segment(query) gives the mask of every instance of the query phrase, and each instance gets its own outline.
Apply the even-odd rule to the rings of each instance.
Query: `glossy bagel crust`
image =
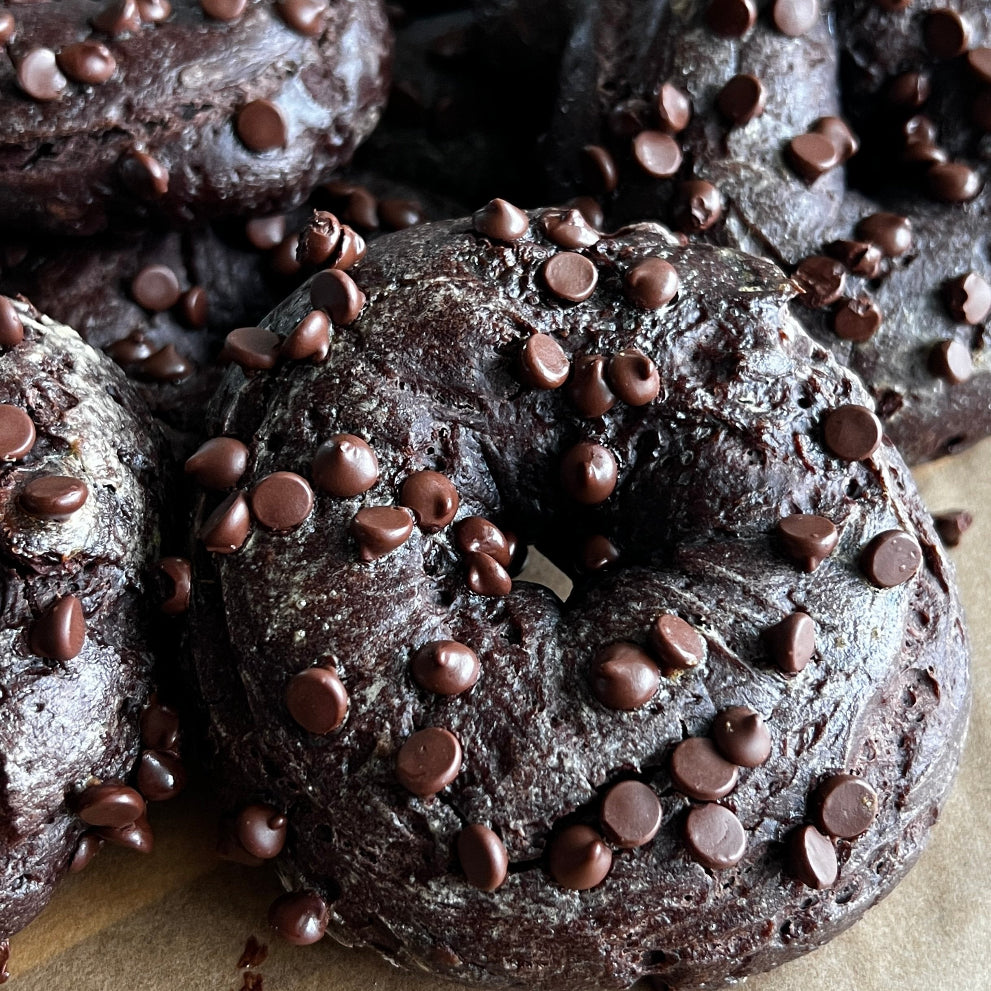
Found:
[[[805,953],[843,930],[895,885],[917,857],[950,787],[962,743],[970,695],[966,640],[952,572],[904,464],[887,441],[863,460],[846,461],[824,449],[822,424],[838,407],[871,403],[863,387],[802,331],[787,308],[794,287],[773,264],[728,249],[684,244],[656,224],[634,225],[575,252],[598,276],[585,302],[566,303],[548,261],[565,253],[544,235],[555,214],[530,214],[527,230],[502,240],[480,234],[471,220],[431,224],[378,240],[351,273],[365,304],[336,322],[326,363],[284,361],[268,372],[229,372],[216,399],[210,432],[242,440],[251,453],[238,489],[254,509],[260,481],[288,471],[313,484],[313,502],[273,524],[227,511],[223,532],[213,512],[224,493],[203,495],[197,531],[232,553],[196,552],[192,610],[194,665],[231,814],[260,808],[286,832],[269,848],[292,895],[272,908],[275,926],[300,943],[328,933],[347,944],[373,946],[398,964],[479,985],[624,989],[645,974],[672,988],[715,987]],[[637,348],[657,366],[659,394],[642,406],[620,400],[601,415],[579,413],[580,385],[534,388],[520,372],[524,346],[535,332],[550,336],[570,360]],[[670,754],[683,739],[711,735],[718,711],[746,705],[765,717],[771,758],[733,774],[729,796],[701,803],[679,791]],[[819,891],[795,879],[789,844],[799,826],[816,821],[816,793],[846,781],[850,773],[877,793],[877,815],[855,839],[834,839],[840,878]],[[479,515],[541,549],[576,581],[566,604],[540,586],[517,580],[504,595],[484,554],[467,557],[460,521]],[[630,849],[602,838],[600,802],[612,785],[631,778],[650,787],[663,810],[656,837]],[[684,838],[691,810],[739,818],[747,848],[733,868],[705,868]],[[453,696],[424,688],[423,648],[437,640],[466,644],[479,658],[478,682]],[[582,505],[560,473],[585,443],[600,445],[618,463],[615,491],[596,505]],[[838,527],[838,546],[811,572],[788,552],[781,521],[797,513],[823,515]],[[377,455],[377,481],[367,466],[346,476],[354,496],[333,496],[318,448],[342,432],[360,437]],[[624,642],[652,655],[663,670],[652,696],[649,664],[632,695],[599,684],[598,652]],[[877,587],[867,547],[892,529],[921,549],[919,570],[891,588]],[[674,614],[701,634],[701,662],[675,675],[647,631],[661,614]],[[648,257],[670,261],[681,280],[676,298],[654,310],[627,300],[628,272]],[[816,647],[805,670],[786,675],[766,632],[798,611],[812,617]],[[285,338],[324,290],[319,274],[267,318],[266,327]],[[588,535],[605,535],[619,551],[618,564],[588,574],[573,564]],[[383,552],[353,520],[370,507],[391,507],[391,551]],[[300,673],[334,701],[322,725],[297,704]],[[567,842],[588,842],[593,858],[575,873]],[[436,759],[432,781],[414,759],[416,747]],[[460,499],[450,523],[450,489],[425,470],[448,478]],[[508,858],[508,876],[499,884],[500,844]],[[414,527],[401,502],[420,507]]]

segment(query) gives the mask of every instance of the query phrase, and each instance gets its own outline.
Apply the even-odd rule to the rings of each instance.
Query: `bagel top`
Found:
[[[276,857],[289,893],[272,908],[275,927],[298,943],[323,935],[374,947],[399,964],[491,986],[621,988],[648,974],[670,988],[714,986],[778,964],[827,941],[891,889],[917,857],[949,787],[958,760],[969,701],[967,646],[953,575],[903,462],[877,430],[864,388],[801,330],[786,307],[794,287],[771,263],[724,248],[686,244],[656,224],[638,224],[601,239],[560,210],[528,215],[494,203],[471,219],[423,226],[378,240],[349,275],[318,273],[266,318],[267,347],[284,353],[271,370],[230,370],[216,398],[211,433],[243,446],[241,463],[215,458],[198,514],[192,613],[193,668],[208,714],[238,856],[257,862]],[[707,739],[738,706],[767,721],[770,759],[715,759]],[[566,603],[542,586],[510,580],[506,533],[543,551],[576,582]],[[654,839],[624,835],[638,816],[605,812],[613,787],[631,781],[657,815]],[[298,325],[317,305],[334,319],[327,361],[297,360]],[[861,821],[852,834],[823,811],[837,791],[861,797],[843,808]],[[838,880],[815,859],[838,857]],[[793,539],[809,523],[818,536]]]
[[[391,38],[379,0],[191,0],[139,3],[134,0],[44,2],[11,6],[7,58],[0,65],[0,104],[5,122],[0,148],[0,216],[10,230],[91,234],[107,228],[132,229],[152,220],[182,225],[220,215],[274,211],[300,203],[317,184],[349,159],[359,141],[374,127],[387,91]]]

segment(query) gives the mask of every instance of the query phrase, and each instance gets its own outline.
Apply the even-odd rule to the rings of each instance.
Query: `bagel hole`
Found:
[[[528,547],[526,563],[517,579],[546,587],[555,594],[560,601],[565,602],[572,591],[573,583],[568,576],[532,545]]]

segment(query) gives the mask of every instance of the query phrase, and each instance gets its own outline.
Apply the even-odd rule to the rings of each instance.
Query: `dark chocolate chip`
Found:
[[[231,331],[225,338],[224,352],[229,359],[247,371],[269,370],[275,367],[279,355],[281,340],[278,335],[266,329],[258,327],[241,327]]]
[[[479,656],[469,647],[453,640],[438,640],[426,644],[419,648],[412,658],[410,668],[412,676],[420,687],[440,695],[456,695],[468,690],[477,682],[480,673]]]
[[[618,181],[618,171],[614,158],[608,150],[599,145],[587,145],[582,150],[582,167],[586,186],[597,194],[604,193],[611,193],[616,189]]]
[[[250,530],[250,510],[242,492],[233,492],[224,499],[210,515],[201,527],[199,538],[210,552],[225,554],[236,552],[244,543]]]
[[[185,463],[185,472],[190,475],[203,487],[214,490],[225,490],[234,487],[240,480],[247,468],[249,453],[247,446],[235,438],[227,437],[216,437],[205,442]]]
[[[181,290],[178,278],[172,269],[161,264],[147,266],[137,273],[131,284],[131,295],[140,306],[154,312],[160,312],[171,308],[179,301]]]
[[[710,802],[726,796],[736,787],[739,774],[738,767],[721,756],[713,742],[706,737],[693,737],[685,740],[676,746],[671,755],[670,772],[673,784],[679,791],[696,800]]]
[[[314,211],[306,225],[300,233],[297,248],[297,260],[302,264],[317,266],[326,264],[334,257],[341,239],[342,227],[337,217],[328,211]]]
[[[861,557],[861,566],[868,579],[880,588],[890,588],[901,584],[912,578],[918,570],[922,562],[922,551],[915,537],[902,530],[892,529],[883,532],[877,536],[868,544]]]
[[[56,600],[42,612],[32,625],[30,636],[30,646],[32,653],[38,656],[60,661],[67,661],[79,655],[86,641],[87,629],[81,603],[74,595],[66,595]]]
[[[182,761],[176,754],[165,751],[146,750],[141,755],[138,766],[136,780],[138,789],[147,801],[164,801],[174,798],[183,791],[187,782],[187,775]]]
[[[838,542],[838,532],[836,526],[825,517],[809,514],[792,514],[782,519],[777,527],[784,550],[807,572],[811,573],[832,553]]]
[[[347,273],[339,269],[333,268],[321,271],[314,276],[310,284],[310,300],[314,309],[325,310],[336,325],[348,326],[357,318],[366,301],[366,297]]]
[[[191,565],[188,559],[180,557],[165,557],[155,564],[156,571],[165,579],[166,590],[159,609],[166,615],[179,615],[186,612],[188,608],[191,590]]]
[[[541,215],[540,222],[546,237],[557,246],[570,250],[591,247],[598,243],[601,238],[600,233],[591,226],[578,209],[545,210]]]
[[[256,99],[247,104],[237,113],[235,127],[239,138],[249,150],[259,153],[286,147],[288,140],[288,128],[284,115],[277,105],[266,99]]]
[[[955,320],[974,325],[981,323],[991,311],[991,287],[981,274],[971,272],[955,278],[947,283],[944,289],[944,295],[947,307],[951,315]]]
[[[317,893],[310,891],[288,893],[277,898],[269,908],[268,917],[269,925],[283,938],[288,942],[295,945],[308,945],[318,942],[325,934],[329,919],[329,906]]]
[[[78,796],[75,804],[76,812],[80,819],[90,825],[100,827],[122,827],[134,823],[145,813],[146,805],[141,795],[134,789],[118,783],[102,783],[87,787]]]
[[[804,884],[816,890],[820,890],[832,887],[838,878],[838,865],[836,853],[831,841],[813,826],[808,824],[799,827],[788,838],[788,867],[791,874]]]
[[[520,239],[529,230],[529,219],[526,213],[503,199],[496,198],[474,213],[473,218],[474,229],[485,236],[495,240],[510,242]]]
[[[13,39],[16,33],[16,22],[12,14],[8,10],[0,11],[0,45],[5,45]]]
[[[891,213],[880,212],[862,218],[857,225],[856,232],[858,237],[877,245],[886,257],[899,257],[911,249],[913,244],[912,222],[906,217]]]
[[[378,214],[378,200],[367,188],[360,186],[355,186],[348,193],[346,197],[346,205],[342,213],[342,220],[353,227],[368,232],[378,230],[380,225]]]
[[[836,167],[841,162],[841,155],[831,140],[823,134],[811,132],[793,137],[786,147],[786,157],[791,167],[806,184],[811,185],[824,174]]]
[[[345,272],[365,256],[367,248],[365,240],[348,225],[342,225],[340,237],[333,261],[332,268]]]
[[[945,546],[950,547],[958,546],[964,534],[973,525],[973,517],[970,512],[963,510],[955,510],[934,515],[934,522],[938,533]]]
[[[661,804],[653,790],[641,781],[629,780],[614,785],[603,797],[599,814],[600,823],[605,837],[620,848],[629,849],[643,846],[652,840],[660,828],[662,817]]]
[[[670,134],[678,134],[687,127],[691,119],[691,102],[687,93],[683,90],[669,82],[665,82],[660,87],[656,102],[659,122],[662,130]]]
[[[706,10],[706,21],[711,30],[722,37],[740,38],[755,25],[757,13],[753,0],[711,0]]]
[[[624,287],[626,298],[636,305],[648,309],[657,309],[671,301],[678,293],[680,286],[680,278],[674,266],[666,260],[654,257],[646,259],[638,263],[627,272],[624,278]]]
[[[41,519],[56,521],[64,521],[68,519],[85,504],[89,491],[86,483],[79,479],[68,476],[56,475],[47,475],[34,478],[25,485],[20,494],[20,505],[28,514]]]
[[[383,227],[389,230],[396,231],[404,230],[422,223],[425,219],[422,205],[413,200],[394,198],[384,198],[379,201],[378,206],[379,219]]]
[[[597,653],[592,663],[590,672],[592,689],[595,696],[607,708],[624,711],[632,711],[645,705],[656,693],[659,686],[660,673],[654,661],[640,648],[633,643],[619,642],[605,646]]]
[[[847,404],[828,411],[823,419],[823,436],[826,447],[839,458],[849,461],[863,460],[872,456],[880,446],[883,434],[883,430],[880,420],[870,409],[858,404]]]
[[[874,278],[879,274],[883,257],[879,247],[868,242],[848,240],[839,240],[828,243],[827,249],[832,256],[837,258],[850,272],[870,278]]]
[[[177,384],[190,376],[194,370],[194,365],[179,353],[174,344],[170,344],[164,346],[140,362],[137,369],[137,374],[143,378],[162,383],[168,383]]]
[[[109,826],[97,828],[96,832],[99,837],[112,844],[144,854],[150,853],[154,845],[154,837],[146,815],[142,814],[134,823],[118,827]]]
[[[249,243],[259,251],[268,251],[278,246],[286,236],[286,217],[281,214],[253,218],[248,220],[245,225],[245,234]],[[309,224],[301,235],[301,239],[310,229]],[[339,237],[339,224],[337,230]],[[317,264],[323,263],[321,259]]]
[[[371,447],[361,438],[352,434],[337,434],[326,441],[318,448],[313,462],[312,471],[315,485],[321,490],[337,497],[352,497],[362,494],[375,485],[379,477],[379,469],[377,457]]]
[[[809,614],[802,612],[794,612],[762,632],[762,637],[767,647],[772,660],[784,674],[797,674],[805,668],[815,653],[815,625]]]
[[[147,748],[156,750],[176,752],[180,734],[180,723],[178,715],[175,710],[155,700],[151,702],[141,713],[140,722],[141,742]]]
[[[647,355],[635,348],[627,348],[614,355],[608,364],[608,378],[613,391],[618,398],[627,404],[634,407],[646,405],[656,398],[660,390],[660,377],[656,364]]]
[[[865,295],[853,299],[844,299],[834,314],[834,331],[840,339],[861,343],[870,339],[878,330],[883,320],[883,316],[877,304]]]
[[[939,342],[933,346],[929,354],[928,363],[930,371],[936,376],[952,384],[960,384],[970,379],[973,374],[973,361],[970,349],[963,342],[956,340],[949,340]]]
[[[719,191],[713,184],[703,180],[689,180],[679,184],[676,195],[674,209],[674,217],[679,230],[696,233],[708,230],[721,219],[723,210],[722,201]]]
[[[660,615],[652,622],[649,633],[649,641],[651,648],[660,661],[665,673],[689,669],[698,665],[704,657],[705,649],[704,641],[696,629],[678,616],[668,613]]]
[[[17,311],[11,301],[6,296],[0,296],[0,347],[8,348],[17,346],[23,341],[24,333],[23,324]]]
[[[121,179],[133,194],[144,200],[156,200],[165,196],[169,188],[169,171],[162,163],[144,151],[133,149],[122,156],[120,161]]]
[[[978,173],[963,163],[949,162],[934,164],[927,172],[928,189],[937,200],[950,203],[960,203],[969,201],[975,198],[981,190],[983,183]]]
[[[293,719],[308,732],[319,735],[328,734],[343,724],[349,708],[349,696],[336,670],[330,667],[317,666],[309,668],[295,675],[288,683],[285,696],[286,705]]]
[[[771,738],[762,716],[754,710],[744,706],[733,706],[723,709],[716,714],[712,729],[713,739],[723,757],[739,766],[753,768],[764,764],[771,754]]]
[[[457,843],[458,858],[469,885],[484,891],[493,891],[499,888],[505,880],[508,872],[508,855],[505,845],[497,834],[490,828],[481,824],[471,824],[464,827],[458,834]]]
[[[543,389],[557,389],[566,382],[571,368],[570,361],[558,342],[549,335],[535,332],[525,341],[520,355],[521,376],[524,382],[533,387]]]
[[[577,557],[576,563],[580,571],[587,573],[599,571],[614,565],[620,560],[620,551],[606,536],[597,534],[589,537],[583,541]]]
[[[456,524],[455,533],[456,546],[463,553],[482,553],[491,557],[506,569],[510,566],[512,558],[511,548],[505,534],[489,520],[479,516],[473,516],[462,519]]]
[[[302,524],[309,516],[313,508],[313,493],[308,482],[298,474],[286,471],[279,471],[266,476],[256,483],[250,494],[250,506],[253,517],[265,528],[277,532],[286,532]]]
[[[925,73],[914,71],[906,71],[892,78],[887,86],[886,93],[887,98],[893,106],[906,110],[916,110],[923,106],[930,97],[932,89],[930,77]]]
[[[210,18],[224,22],[234,21],[242,15],[247,5],[247,0],[200,0],[200,4],[203,11]]]
[[[29,415],[19,408],[8,404],[0,404],[0,461],[17,461],[27,455],[33,447],[36,437],[34,424]]]
[[[488,554],[476,552],[470,552],[465,555],[465,563],[467,570],[467,582],[470,589],[474,592],[483,596],[496,597],[508,595],[512,587],[512,580],[508,572],[501,564]]]
[[[618,468],[614,455],[606,448],[594,443],[585,441],[575,445],[563,457],[561,467],[561,483],[566,493],[577,502],[587,505],[597,505],[607,500],[617,486]]]
[[[96,833],[85,833],[79,840],[69,866],[69,873],[77,873],[85,869],[103,846],[103,841]]]
[[[832,144],[841,162],[845,162],[854,156],[859,150],[859,141],[844,119],[834,116],[826,116],[817,120],[811,129],[812,133],[820,134],[828,139]]]
[[[135,0],[111,0],[111,2],[92,19],[92,25],[99,30],[114,37],[139,32],[142,26],[140,11]]]
[[[692,808],[687,817],[685,828],[685,837],[690,855],[708,869],[719,870],[733,867],[741,861],[746,851],[746,835],[741,823],[734,813],[722,806],[712,803]]]
[[[760,116],[764,112],[766,101],[766,94],[763,84],[757,76],[747,73],[743,73],[734,76],[723,86],[717,97],[717,106],[721,114],[729,120],[733,126],[741,126]]]
[[[606,878],[612,866],[612,853],[599,835],[590,826],[574,825],[565,829],[552,839],[549,846],[548,866],[552,876],[558,884],[567,889],[580,891],[594,888]]]
[[[299,34],[308,37],[318,37],[323,31],[326,24],[328,12],[328,0],[277,0],[276,7],[280,15],[287,25]]]
[[[578,210],[593,229],[600,230],[605,222],[604,212],[598,201],[588,196],[577,196],[568,201],[567,206]]]
[[[249,854],[262,860],[274,859],[284,847],[287,831],[287,818],[279,810],[269,805],[254,804],[246,807],[237,815],[235,822],[235,831],[240,844]]]
[[[58,67],[55,53],[49,48],[37,47],[30,50],[16,62],[16,72],[18,85],[27,95],[40,102],[46,102],[58,99],[68,85],[65,77]]]
[[[204,286],[193,286],[182,294],[179,303],[182,316],[187,325],[194,329],[201,329],[207,326],[209,314],[209,297]]]
[[[633,157],[645,172],[656,178],[668,178],[674,176],[680,168],[683,158],[680,146],[671,135],[662,131],[647,130],[640,132],[632,141]]]
[[[330,321],[326,313],[321,310],[313,310],[301,320],[283,342],[280,354],[284,359],[299,361],[303,360],[322,361],[328,355],[330,344]]]
[[[826,256],[813,256],[802,260],[792,278],[802,294],[799,298],[803,305],[813,308],[824,308],[836,302],[842,297],[846,283],[846,271],[840,262]]]
[[[168,20],[172,12],[172,8],[169,0],[137,0],[139,14],[143,23],[157,24]]]
[[[573,363],[572,376],[567,391],[570,399],[583,417],[592,418],[601,416],[614,406],[617,398],[607,382],[607,359],[601,355],[579,355]]]
[[[798,37],[804,35],[815,25],[819,18],[819,9],[817,0],[774,0],[772,11],[772,18],[776,28],[782,33],[790,37]]]
[[[561,300],[572,302],[581,302],[589,298],[596,287],[598,276],[597,270],[593,262],[584,256],[573,252],[561,252],[548,259],[544,264],[542,270],[543,279],[548,289]]]
[[[436,532],[447,526],[455,517],[459,504],[459,496],[456,488],[449,478],[439,472],[428,470],[423,470],[412,473],[405,479],[400,489],[399,504],[413,511],[420,529],[428,533]]]
[[[358,511],[351,524],[350,531],[358,546],[360,559],[367,563],[382,557],[404,544],[409,538],[414,528],[414,519],[407,509],[386,506],[364,507]]]
[[[99,85],[109,80],[116,70],[116,61],[107,46],[99,42],[91,41],[83,41],[68,45],[61,49],[57,57],[58,66],[66,76],[80,83],[91,85]]]
[[[878,795],[872,786],[862,778],[846,773],[838,773],[825,780],[817,790],[814,801],[816,822],[825,834],[838,838],[851,839],[861,835],[869,829],[876,817],[878,810]]]
[[[966,59],[968,68],[976,79],[984,85],[991,85],[991,48],[987,47],[971,48],[967,53]]]
[[[923,26],[923,34],[926,47],[930,53],[938,58],[948,59],[953,58],[963,53],[968,49],[970,41],[970,30],[968,24],[960,13],[948,8],[937,8],[927,13]]]
[[[429,727],[413,734],[401,747],[396,758],[396,775],[401,785],[421,799],[430,798],[452,783],[460,772],[462,761],[462,750],[458,739],[448,730],[436,727]]]

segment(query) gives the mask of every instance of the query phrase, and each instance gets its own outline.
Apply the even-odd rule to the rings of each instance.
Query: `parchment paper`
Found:
[[[280,892],[271,871],[218,862],[214,854],[215,828],[205,783],[198,784],[180,800],[152,809],[157,848],[149,858],[109,847],[81,874],[67,880],[44,915],[11,941],[12,991],[372,991],[440,991],[453,985],[397,971],[370,952],[347,951],[327,939],[313,947],[293,948],[269,933],[264,920],[268,904]],[[922,860],[901,886],[853,929],[824,948],[773,973],[750,978],[747,991],[990,991],[991,982],[991,621],[988,606],[991,594],[991,441],[962,455],[919,470],[916,474],[931,510],[970,509],[976,522],[952,555],[957,565],[973,643],[975,699],[967,748],[957,786]],[[236,967],[249,935],[268,946],[268,955],[258,966],[245,970]]]

